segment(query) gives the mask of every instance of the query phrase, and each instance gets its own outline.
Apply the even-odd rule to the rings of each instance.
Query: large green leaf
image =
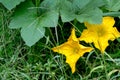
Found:
[[[110,11],[116,11],[120,10],[120,0],[106,0],[106,5],[107,3],[106,8],[107,9]]]
[[[15,29],[23,27],[29,26],[29,24],[30,24],[35,20],[36,20],[37,17],[36,10],[34,7],[33,9],[34,5],[30,2],[25,2],[20,5],[18,7],[15,11],[15,12],[9,25],[9,28]]]
[[[61,17],[63,22],[67,22],[72,20],[76,18],[76,15],[79,11],[80,10],[86,5],[87,5],[87,3],[91,0],[70,0],[72,1],[68,0],[70,1],[65,0],[63,4],[63,1],[61,1],[61,6],[60,4],[61,8],[60,11]]]
[[[97,8],[103,6],[104,5],[104,1],[102,0],[70,0],[72,1],[68,0],[70,1],[65,0],[63,4],[62,2],[62,7],[60,11],[62,21],[64,22],[68,22],[74,20],[76,18],[78,21],[83,22],[87,21],[88,22],[98,24],[96,23],[101,23],[102,17],[102,11],[99,9]]]
[[[77,16],[76,19],[80,22],[88,22],[92,24],[100,24],[102,21],[102,17],[103,15],[102,10],[99,9],[99,7],[103,6],[105,4],[103,0],[90,0],[88,4],[87,2],[87,5],[86,5],[79,11]]]
[[[44,26],[45,27],[53,27],[57,26],[59,13],[59,8],[58,3],[59,5],[59,0],[44,0],[40,5],[40,15],[41,13],[40,20],[40,25]]]
[[[44,27],[56,27],[58,23],[58,17],[59,13],[53,10],[51,11],[49,11],[43,14],[39,17],[39,24]]]
[[[76,18],[79,22],[83,23],[81,22],[88,22],[92,24],[98,24],[102,22],[102,11],[98,8],[94,8],[96,9],[91,9],[84,12],[79,15],[78,14]]]
[[[68,22],[72,20],[74,20],[76,15],[75,14],[75,9],[74,11],[75,7],[74,9],[73,6],[71,2],[69,1],[67,1],[65,0],[63,4],[61,1],[60,7],[61,5],[60,11],[60,15],[63,22]]]
[[[58,12],[54,10],[48,10],[50,11],[46,10],[47,11],[43,12],[38,16],[36,9],[33,4],[29,1],[27,3],[27,1],[25,2],[18,6],[18,7],[15,12],[11,21],[9,27],[13,29],[21,28],[21,35],[23,39],[26,43],[28,46],[32,46],[33,45],[40,39],[44,36],[45,32],[45,27],[53,27],[57,26],[58,20]]]
[[[16,5],[20,4],[20,2],[26,1],[24,0],[0,0],[1,3],[9,10],[14,9],[12,8],[16,7]]]
[[[75,10],[80,10],[86,6],[91,0],[73,0],[72,5],[73,3],[73,8],[77,9]]]
[[[26,45],[31,46],[35,44],[38,40],[44,36],[45,30],[39,23],[39,17],[37,17],[36,11],[33,4],[30,2],[24,2],[24,3],[19,6],[18,6],[17,10],[16,10],[12,20],[11,21],[9,27],[14,29],[17,28],[22,28],[21,31],[21,35],[26,44]]]
[[[46,10],[59,10],[59,3],[62,1],[60,0],[42,0],[44,1],[40,4],[40,8]]]
[[[120,12],[114,11],[116,12],[108,12],[102,14],[105,16],[111,16],[116,17],[120,16]]]
[[[90,0],[89,3],[83,8],[93,8],[100,7],[104,5],[105,5],[105,4],[104,0]]]
[[[45,32],[45,28],[41,26],[40,26],[38,22],[39,22],[39,19],[36,19],[35,21],[30,24],[28,25],[30,26],[24,27],[21,29],[21,35],[23,39],[26,43],[28,46],[32,46],[33,45],[40,39],[44,36]]]

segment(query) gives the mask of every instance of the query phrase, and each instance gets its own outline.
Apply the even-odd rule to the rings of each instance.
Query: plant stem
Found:
[[[40,1],[42,0],[37,0],[35,1],[35,5],[37,8],[37,14],[39,17],[40,11],[39,13],[39,8],[38,8],[40,5]]]
[[[109,80],[108,75],[106,74],[108,74],[106,66],[105,58],[103,53],[101,53],[102,55],[103,63],[105,71],[106,76],[106,80]]]

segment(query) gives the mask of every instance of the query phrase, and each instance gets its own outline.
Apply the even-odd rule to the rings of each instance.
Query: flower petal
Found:
[[[74,40],[72,41],[78,41],[78,40],[75,34],[75,28],[73,28],[71,32],[71,34],[69,38],[68,37],[68,41]]]

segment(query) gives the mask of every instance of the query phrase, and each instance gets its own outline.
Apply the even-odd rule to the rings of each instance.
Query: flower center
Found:
[[[73,52],[73,53],[77,54],[79,50],[79,48],[78,47],[74,47]]]
[[[103,28],[99,28],[97,31],[98,36],[101,37],[99,36],[104,36],[105,32],[106,32]]]

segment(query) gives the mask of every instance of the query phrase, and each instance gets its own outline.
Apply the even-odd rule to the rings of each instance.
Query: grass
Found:
[[[65,56],[52,52],[50,48],[54,46],[62,43],[66,41],[66,40],[69,36],[70,33],[66,34],[64,33],[69,32],[70,32],[70,26],[72,26],[71,23],[69,23],[59,24],[59,25],[56,29],[52,28],[47,29],[48,33],[46,37],[42,39],[33,46],[31,47],[26,46],[20,35],[20,29],[14,30],[8,28],[9,22],[11,19],[12,11],[11,13],[6,10],[3,6],[0,6],[0,80],[120,80],[120,50],[119,52],[120,47],[120,43],[116,40],[114,42],[110,42],[109,41],[110,45],[106,50],[106,52],[103,56],[98,50],[96,50],[88,54],[87,53],[82,57],[78,60],[76,67],[76,71],[73,75],[71,72],[71,70],[68,64],[65,63]],[[79,24],[75,24],[76,27],[83,24],[77,23]],[[49,33],[49,37],[47,37],[48,35]]]

